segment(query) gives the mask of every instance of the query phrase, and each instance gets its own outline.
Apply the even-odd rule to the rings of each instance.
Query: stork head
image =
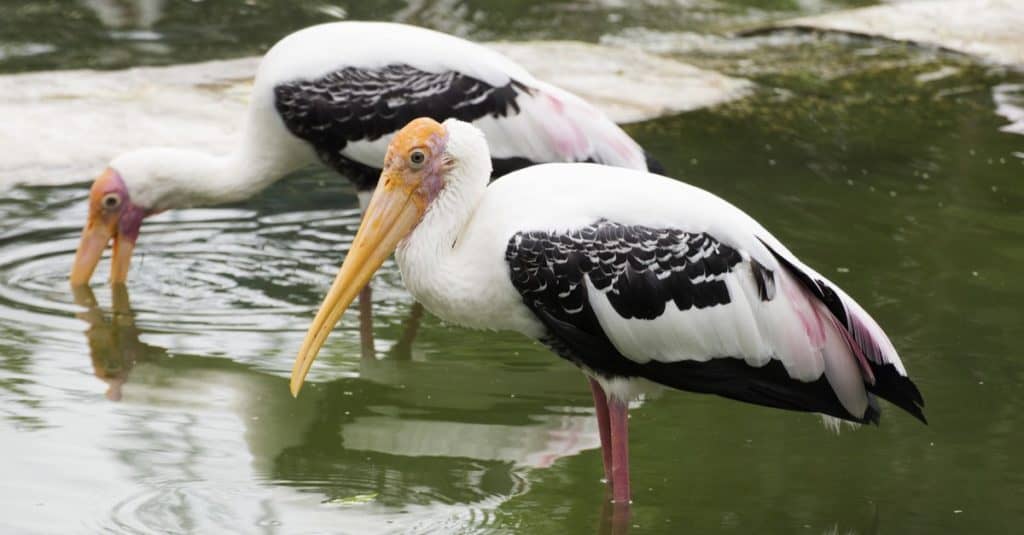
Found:
[[[133,202],[121,173],[109,166],[93,183],[90,191],[88,214],[72,268],[70,278],[72,286],[82,286],[88,283],[108,243],[113,243],[113,252],[110,276],[111,283],[123,283],[126,279],[131,257],[139,232],[142,220],[147,214],[147,210]]]
[[[108,244],[112,244],[113,251],[110,278],[110,283],[122,283],[126,281],[132,253],[144,218],[167,209],[197,203],[197,198],[190,191],[195,189],[194,184],[201,183],[217,173],[213,157],[185,149],[146,148],[125,153],[112,160],[109,165],[93,182],[90,192],[88,213],[70,276],[71,285],[75,287],[88,284]]]
[[[486,161],[485,176],[476,178],[485,184],[490,171],[489,154],[482,133],[471,125],[451,119],[442,124],[428,118],[420,118],[411,122],[396,134],[389,146],[379,181],[353,242],[336,278],[307,333],[291,374],[291,392],[296,395],[326,338],[343,313],[383,263],[406,237],[410,235],[429,212],[440,204],[435,202],[463,173],[455,172],[471,161]]]

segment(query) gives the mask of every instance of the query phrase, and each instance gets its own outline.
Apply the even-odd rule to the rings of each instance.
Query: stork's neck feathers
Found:
[[[451,255],[460,236],[471,219],[484,194],[491,175],[492,166],[487,142],[480,131],[468,124],[456,121],[446,121],[445,125],[450,131],[445,153],[454,162],[444,177],[445,186],[430,204],[421,222],[404,242],[399,250],[409,248],[443,259]]]
[[[450,256],[456,247],[460,236],[471,219],[485,191],[491,170],[488,159],[485,165],[471,165],[478,162],[462,162],[449,172],[446,178],[446,186],[431,204],[422,221],[407,241],[429,248],[440,258]]]
[[[485,193],[491,170],[490,157],[482,137],[475,130],[471,132],[451,132],[448,150],[456,162],[445,178],[445,186],[430,205],[421,222],[397,248],[396,257],[405,283],[410,292],[432,312],[445,320],[469,326],[480,326],[486,314],[474,318],[467,315],[480,310],[479,301],[487,299],[488,284],[479,278],[492,275],[493,270],[481,269],[479,263],[490,260],[465,246],[465,239],[471,228],[476,211]]]
[[[124,178],[133,202],[154,211],[177,208],[235,202],[249,198],[287,174],[315,160],[314,154],[304,143],[286,133],[279,124],[266,124],[276,117],[264,118],[253,112],[239,143],[230,154],[217,156],[193,149],[169,148],[148,148],[127,153],[114,160],[111,165]]]

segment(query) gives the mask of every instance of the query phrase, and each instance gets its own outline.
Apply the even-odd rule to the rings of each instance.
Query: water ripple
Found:
[[[126,292],[113,292],[105,282],[109,273],[109,255],[100,262],[92,281],[93,294],[72,294],[67,279],[86,213],[86,186],[14,188],[0,202],[0,319],[5,327],[6,347],[30,352],[42,348],[81,352],[83,330],[88,330],[93,345],[111,320],[131,322],[133,341],[122,340],[123,332],[100,344],[123,350],[125,345],[175,354],[224,355],[276,374],[288,374],[292,357],[361,220],[354,197],[341,195],[342,204],[330,187],[311,201],[281,202],[308,192],[300,177],[294,182],[242,206],[169,211],[144,222],[133,259]],[[392,262],[387,262],[374,283],[374,301],[380,314],[398,314],[411,301]],[[347,316],[337,331],[350,333],[333,338],[346,354],[359,350],[355,312]],[[352,363],[335,366],[328,360],[316,372],[335,375]],[[120,311],[122,319],[108,318],[111,309]],[[119,397],[116,387],[108,395]]]
[[[148,327],[167,330],[181,327],[263,331],[279,330],[291,324],[287,317],[306,314],[318,301],[320,292],[336,269],[360,220],[358,210],[350,209],[300,211],[262,215],[247,209],[178,210],[146,221],[138,243],[129,279],[135,313]],[[70,188],[56,188],[40,203],[37,190],[15,190],[0,207],[0,215],[12,228],[0,228],[0,316],[32,325],[74,329],[66,320],[82,308],[74,303],[66,281],[84,217],[84,194]],[[97,269],[93,285],[103,301],[103,282],[109,274],[109,260],[103,259]],[[46,218],[46,225],[35,224]]]

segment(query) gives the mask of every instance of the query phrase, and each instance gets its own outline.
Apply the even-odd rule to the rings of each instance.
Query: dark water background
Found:
[[[951,54],[885,42],[813,34],[731,39],[727,32],[770,20],[864,4],[860,2],[722,1],[639,2],[443,1],[408,2],[18,1],[0,1],[0,72],[160,64],[257,54],[292,29],[342,16],[422,24],[475,39],[572,39],[653,48],[760,84],[753,96],[723,107],[628,126],[628,130],[678,177],[716,192],[753,214],[803,258],[853,294],[887,329],[927,400],[928,427],[887,406],[881,427],[830,434],[811,416],[753,407],[705,396],[671,393],[632,411],[633,533],[1010,533],[1024,521],[1024,352],[1020,348],[1024,294],[1024,137],[999,131],[1008,122],[994,111],[993,91],[1019,91],[1024,75]],[[70,294],[65,278],[85,213],[86,186],[20,187],[0,193],[0,522],[18,532],[256,533],[345,532],[593,533],[602,529],[604,492],[589,394],[578,372],[519,335],[478,333],[443,325],[428,315],[411,346],[406,331],[411,302],[393,265],[387,265],[375,284],[376,337],[373,354],[361,356],[356,316],[349,314],[327,344],[300,399],[292,400],[285,388],[294,353],[359,221],[351,187],[324,170],[312,169],[241,205],[166,213],[145,224],[127,291]]]

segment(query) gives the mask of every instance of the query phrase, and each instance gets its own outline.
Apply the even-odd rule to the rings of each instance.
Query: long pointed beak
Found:
[[[297,396],[308,372],[327,337],[341,316],[383,263],[397,247],[400,241],[412,231],[425,212],[426,202],[415,190],[407,185],[398,177],[391,178],[385,173],[381,177],[355,238],[338,274],[309,329],[297,357],[291,374],[290,389],[293,396]]]
[[[104,250],[114,234],[113,229],[94,219],[90,219],[83,230],[80,242],[77,250],[70,277],[70,283],[74,287],[88,284],[102,255]],[[131,252],[129,247],[128,255]]]

